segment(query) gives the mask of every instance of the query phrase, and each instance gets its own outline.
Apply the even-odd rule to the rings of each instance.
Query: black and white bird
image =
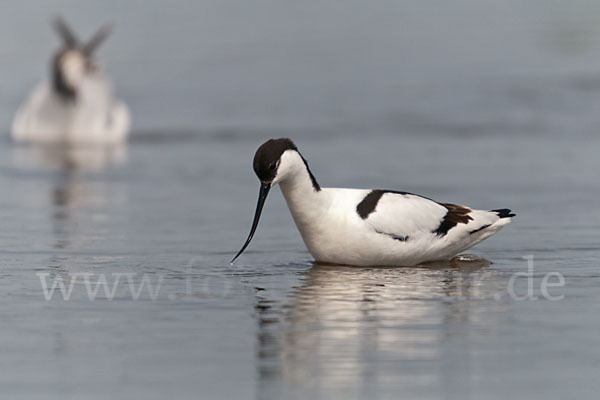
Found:
[[[87,42],[81,42],[63,20],[59,18],[54,21],[54,28],[62,40],[62,46],[51,60],[51,75],[49,80],[39,84],[16,113],[12,126],[12,138],[17,142],[83,144],[117,144],[126,141],[130,125],[130,114],[125,104],[114,97],[111,83],[101,70],[94,58],[94,54],[110,33],[110,26],[104,26]]]
[[[369,190],[338,188],[321,188],[295,144],[290,139],[271,139],[260,146],[254,157],[253,168],[261,183],[256,211],[250,233],[244,245],[232,261],[238,258],[249,244],[256,230],[267,194],[274,185],[279,185],[295,222],[308,249],[317,262],[361,266],[412,266],[426,262],[450,259],[499,231],[505,225],[515,216],[508,208],[489,211],[474,210],[465,206],[437,202],[425,197],[405,192],[386,190]]]

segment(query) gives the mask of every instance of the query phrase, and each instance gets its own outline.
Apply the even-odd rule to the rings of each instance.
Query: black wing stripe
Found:
[[[398,241],[405,242],[409,240],[409,236],[400,236],[376,230],[376,233],[381,234],[388,236],[393,239]]]
[[[356,210],[358,214],[362,219],[366,219],[369,215],[375,211],[378,203],[382,196],[386,193],[390,193],[402,195],[413,195],[412,193],[399,191],[385,190],[372,190],[365,197],[357,206]]]
[[[483,230],[491,226],[491,224],[487,224],[479,228],[469,232],[469,234],[474,234]]]

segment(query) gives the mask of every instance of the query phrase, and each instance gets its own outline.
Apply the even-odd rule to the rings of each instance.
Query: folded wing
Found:
[[[430,199],[409,193],[392,191],[374,190],[367,195],[357,207],[357,212],[375,231],[399,239],[424,235],[433,235],[442,226],[447,217],[451,212],[447,207]]]

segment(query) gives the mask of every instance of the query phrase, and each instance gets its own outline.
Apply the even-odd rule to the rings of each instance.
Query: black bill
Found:
[[[260,187],[256,210],[250,233],[245,243],[241,249],[237,254],[232,260],[231,263],[233,263],[243,252],[247,247],[251,241],[258,225],[262,210],[266,199],[271,187],[271,183],[262,183]]]

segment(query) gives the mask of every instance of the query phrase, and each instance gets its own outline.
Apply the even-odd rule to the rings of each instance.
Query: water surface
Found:
[[[205,398],[363,398],[400,399],[593,398],[598,391],[600,310],[599,181],[600,74],[597,6],[586,2],[432,2],[348,2],[343,5],[289,4],[265,1],[180,2],[176,8],[159,2],[97,3],[60,1],[37,4],[39,14],[28,13],[29,3],[16,2],[1,17],[0,51],[3,59],[0,121],[7,128],[14,108],[45,68],[45,60],[54,43],[44,24],[59,9],[85,33],[104,20],[116,20],[118,29],[101,54],[115,76],[119,91],[134,111],[136,127],[129,147],[120,149],[42,149],[13,146],[6,140],[0,148],[0,393],[7,398]],[[296,141],[322,186],[399,189],[478,208],[512,208],[518,216],[496,236],[468,251],[482,259],[415,268],[385,269],[313,265],[278,190],[272,190],[254,242],[234,266],[228,265],[249,230],[259,184],[251,169],[252,154],[265,139],[287,135]],[[516,301],[506,290],[513,274],[528,272],[525,257],[533,257],[533,300]],[[58,292],[47,302],[41,282],[62,277],[67,288],[73,276],[79,277],[67,302]],[[94,301],[89,300],[84,277],[95,283],[103,275],[111,284],[120,276],[113,298],[100,289]],[[549,288],[549,295],[565,297],[555,302],[544,297],[540,286],[548,273],[561,273],[566,284]],[[514,280],[515,294],[525,297],[530,283],[523,277]],[[153,291],[130,292],[130,280],[136,288],[150,281]]]

